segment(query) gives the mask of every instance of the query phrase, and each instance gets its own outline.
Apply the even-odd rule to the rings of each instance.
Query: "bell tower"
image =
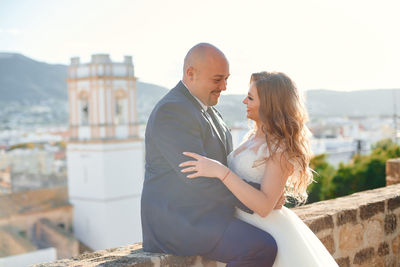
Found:
[[[131,56],[125,56],[123,62],[112,62],[108,54],[97,54],[92,56],[90,63],[81,63],[79,57],[71,58],[71,63],[68,70],[68,91],[70,115],[70,140],[67,146],[68,178],[69,196],[70,201],[74,206],[74,234],[86,245],[95,250],[121,246],[141,241],[140,206],[140,197],[144,174],[144,144],[138,133],[136,102],[136,80]]]
[[[104,54],[93,55],[90,63],[81,64],[79,58],[72,58],[68,73],[68,83],[71,137],[74,139],[84,140],[103,139],[120,139],[138,136],[136,102],[136,79],[134,76],[134,69],[131,56],[125,56],[123,63],[113,63],[108,55]]]

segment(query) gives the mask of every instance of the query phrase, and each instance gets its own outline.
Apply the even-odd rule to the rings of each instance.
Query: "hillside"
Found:
[[[0,117],[0,123],[4,120],[10,110],[14,113],[18,110],[27,106],[36,105],[47,106],[56,113],[59,120],[67,122],[68,114],[57,114],[62,112],[67,113],[67,86],[66,82],[67,66],[59,64],[54,65],[36,61],[22,55],[13,53],[0,53]],[[355,116],[392,115],[394,111],[394,98],[400,104],[400,89],[393,90],[387,89],[377,89],[375,90],[365,90],[346,92],[327,90],[310,90],[306,92],[306,104],[311,117],[342,116]],[[138,81],[137,86],[139,122],[145,122],[153,107],[161,97],[167,93],[168,89],[157,85]],[[222,95],[218,108],[229,123],[245,120],[245,107],[241,102],[245,95]],[[60,110],[60,106],[66,107]]]

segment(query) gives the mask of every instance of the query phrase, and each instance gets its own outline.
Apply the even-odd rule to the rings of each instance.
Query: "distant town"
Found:
[[[67,65],[51,65],[33,60],[18,54],[0,53],[0,66],[4,71],[0,72],[0,193],[15,192],[47,186],[66,185],[67,172],[66,167],[65,144],[69,139],[69,112],[67,92]],[[310,119],[308,125],[313,135],[312,148],[314,154],[328,154],[327,160],[336,167],[340,162],[348,162],[355,153],[368,153],[372,144],[382,139],[390,138],[394,139],[397,128],[397,109],[396,101],[400,101],[400,90],[381,89],[350,92],[342,92],[323,90],[306,91],[306,101]],[[217,107],[232,130],[235,147],[239,144],[251,125],[244,116],[245,109],[241,102],[245,95],[223,95]],[[169,89],[156,85],[137,81],[137,105],[139,136],[143,138],[146,122],[152,108]],[[26,78],[20,79],[21,73],[16,70],[23,71]],[[33,73],[32,68],[40,70]]]

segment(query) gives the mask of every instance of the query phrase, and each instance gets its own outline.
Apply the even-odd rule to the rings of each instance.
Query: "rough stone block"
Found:
[[[376,267],[386,267],[386,260],[384,258],[380,257],[374,257],[372,260],[372,262],[367,264],[364,264],[364,266],[369,267],[371,266]]]
[[[370,203],[360,206],[360,217],[362,220],[366,220],[379,213],[383,213],[384,211],[384,201],[379,201],[381,202]]]
[[[390,251],[388,243],[384,242],[380,244],[378,248],[378,255],[382,257],[383,256],[387,255],[391,252]]]
[[[334,254],[335,250],[334,239],[332,235],[327,235],[329,236],[326,236],[320,239],[320,240],[324,245],[326,247],[330,254]]]
[[[386,235],[390,234],[394,232],[396,232],[395,231],[397,227],[397,218],[395,214],[387,214],[385,217],[385,227],[384,225]]]
[[[333,220],[332,216],[328,215],[327,215],[317,219],[309,225],[309,227],[315,234],[322,230],[329,229],[333,228],[334,226]]]
[[[350,267],[350,258],[348,257],[345,257],[341,258],[335,259],[337,263],[339,266],[340,267]]]
[[[355,225],[343,225],[340,230],[339,233],[339,248],[344,251],[354,251],[358,249],[361,245],[363,241],[363,227],[359,224]]]
[[[398,260],[397,262],[396,257],[392,256],[387,256],[385,267],[397,267],[400,265],[396,263],[398,262]]]
[[[357,221],[357,210],[355,209],[353,210],[346,210],[338,213],[337,216],[337,225],[340,226],[346,223],[353,222],[351,223],[356,223]]]
[[[181,267],[188,266],[193,266],[196,262],[197,257],[195,256],[187,257],[175,256],[173,257],[166,257],[162,260],[160,265],[163,266],[183,266]]]
[[[355,254],[353,262],[353,264],[362,264],[366,263],[371,262],[374,256],[374,249],[373,247],[369,247],[361,250]]]
[[[384,240],[384,226],[383,219],[377,218],[376,220],[375,218],[364,222],[364,232],[366,240],[365,239],[366,244],[376,246],[381,242]]]
[[[400,234],[395,238],[393,239],[392,244],[392,250],[394,255],[400,255]]]
[[[400,207],[400,195],[398,196],[397,196],[388,200],[388,209],[391,211],[399,207]]]

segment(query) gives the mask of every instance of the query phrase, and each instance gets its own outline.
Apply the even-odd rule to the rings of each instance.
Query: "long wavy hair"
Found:
[[[255,83],[260,101],[259,113],[259,117],[262,123],[262,129],[266,136],[267,145],[271,155],[273,155],[279,151],[283,153],[291,163],[295,164],[295,175],[291,175],[288,179],[285,189],[286,196],[293,197],[298,203],[304,203],[307,199],[307,187],[313,180],[312,170],[308,167],[312,156],[309,142],[310,132],[306,125],[308,117],[304,104],[295,84],[286,74],[278,72],[269,73],[263,72],[254,74],[253,82]]]

